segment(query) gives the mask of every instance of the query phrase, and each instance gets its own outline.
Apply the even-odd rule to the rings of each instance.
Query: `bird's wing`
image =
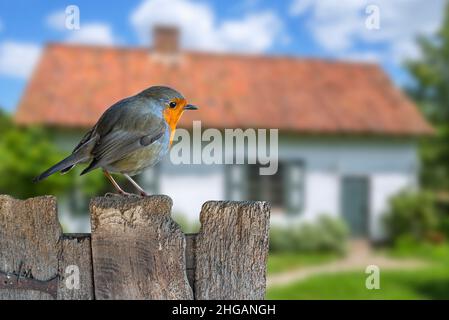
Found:
[[[124,158],[127,155],[140,148],[146,147],[162,137],[166,129],[166,125],[163,120],[151,114],[128,117],[126,122],[122,119],[116,122],[115,126],[109,130],[105,135],[101,136],[91,153],[94,159],[90,165],[84,170],[82,174],[86,173],[98,167],[113,163]]]
[[[131,98],[126,98],[111,106],[111,107],[107,109],[95,125],[86,133],[71,153],[75,153],[93,140],[95,140],[102,136],[107,135],[111,130],[120,118],[122,116],[122,112],[126,109],[127,102],[130,102]]]
[[[164,129],[162,126],[158,126],[147,132],[138,131],[132,132],[125,130],[116,130],[110,133],[101,139],[99,143],[94,149],[92,153],[95,159],[100,160],[105,164],[112,163],[121,159],[130,153],[140,148],[147,146],[160,138],[164,134]]]
[[[74,149],[73,148],[72,155],[76,156],[74,157],[80,161],[64,168],[59,173],[64,174],[71,170],[77,163],[83,162],[87,162],[91,158],[90,153],[94,146],[98,137],[95,133],[95,127],[94,127],[86,133]]]

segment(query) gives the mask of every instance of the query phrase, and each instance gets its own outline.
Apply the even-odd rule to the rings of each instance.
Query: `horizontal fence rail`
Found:
[[[63,300],[94,299],[263,299],[265,295],[270,206],[265,202],[208,201],[203,205],[200,216],[201,228],[198,234],[184,234],[171,217],[172,200],[168,196],[158,195],[142,198],[109,195],[92,199],[90,205],[92,234],[64,234],[58,221],[56,197],[50,196],[37,197],[25,200],[17,200],[9,196],[0,195],[0,299],[59,299]]]

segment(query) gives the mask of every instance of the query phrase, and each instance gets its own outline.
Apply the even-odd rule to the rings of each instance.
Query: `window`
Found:
[[[279,163],[277,172],[273,175],[260,175],[260,165],[248,165],[247,177],[248,181],[248,191],[247,200],[261,200],[270,202],[273,208],[283,208],[285,201],[285,185],[283,182],[285,178],[284,165]]]
[[[283,161],[278,163],[278,170],[276,174],[272,175],[260,175],[259,171],[260,165],[233,165],[227,166],[226,175],[226,199],[233,200],[258,200],[267,201],[271,203],[272,208],[282,210],[289,214],[297,214],[302,211],[304,204],[304,166],[302,161]]]

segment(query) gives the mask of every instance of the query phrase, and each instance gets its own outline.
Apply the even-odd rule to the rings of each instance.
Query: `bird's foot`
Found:
[[[103,196],[108,197],[112,197],[117,195],[117,193],[108,192]]]
[[[136,196],[135,194],[129,193],[122,190],[123,191],[118,191],[118,195],[119,194],[126,197]]]
[[[149,194],[148,193],[144,191],[140,191],[140,196],[145,197],[149,196]]]
[[[115,193],[113,193],[109,192],[104,195],[107,197],[111,197],[119,195],[126,197],[145,197],[150,195],[145,192],[139,192],[139,194],[130,193],[123,191],[122,192],[118,191]]]
[[[112,192],[109,192],[105,194],[105,197],[114,197],[120,195],[118,196],[131,197],[139,197],[139,195],[126,192],[114,192],[116,193]]]

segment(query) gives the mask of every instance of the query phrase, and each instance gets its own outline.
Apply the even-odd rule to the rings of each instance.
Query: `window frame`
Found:
[[[283,171],[280,183],[283,184],[282,191],[283,191],[282,200],[282,205],[271,206],[274,212],[279,212],[279,211],[291,216],[301,215],[304,211],[306,199],[306,192],[305,188],[306,184],[306,165],[304,160],[300,159],[283,159],[279,161],[279,167],[282,163]],[[225,194],[226,200],[237,201],[245,200],[246,202],[249,198],[250,187],[249,166],[262,166],[258,163],[256,164],[234,164],[226,165],[224,170],[225,178]],[[299,180],[293,188],[292,185],[291,176],[287,173],[293,165],[300,169],[301,175]],[[292,190],[296,190],[299,192],[300,200],[298,205],[292,206],[290,200],[291,195],[290,192],[296,192]],[[232,170],[237,167],[239,167],[240,173],[239,175],[240,179],[239,181],[233,181],[234,178]],[[235,188],[239,188],[239,197],[234,197]],[[268,201],[263,199],[258,199],[262,201]]]

